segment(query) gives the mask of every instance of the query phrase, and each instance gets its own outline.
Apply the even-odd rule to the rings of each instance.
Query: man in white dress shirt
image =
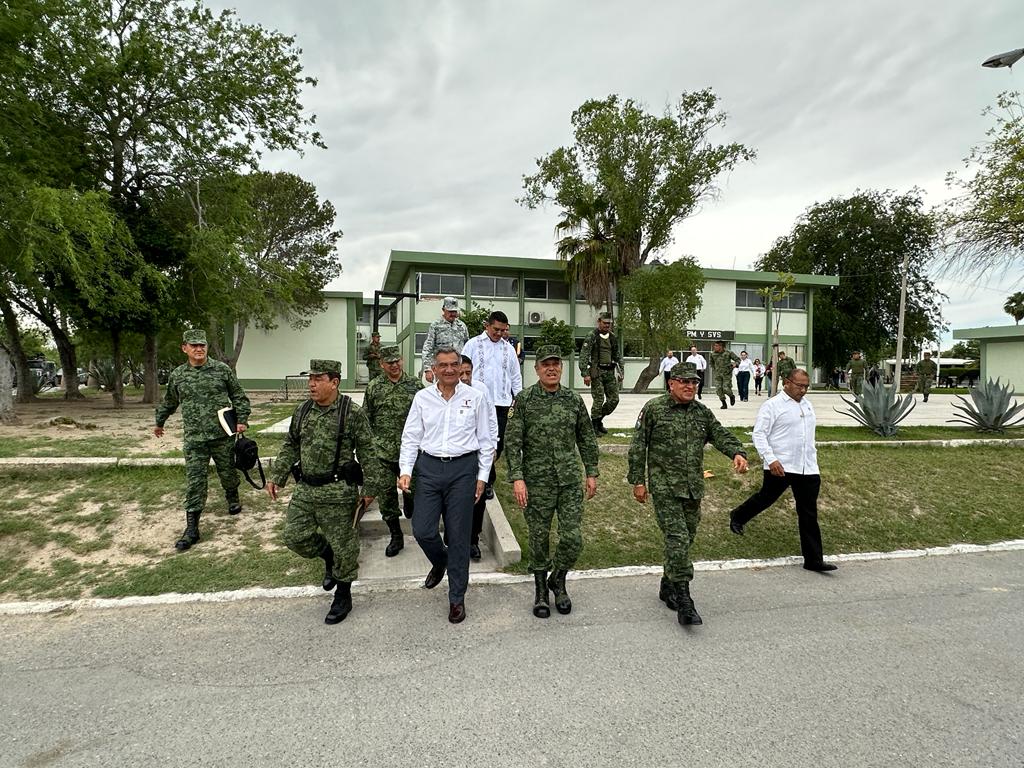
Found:
[[[764,463],[762,488],[730,513],[730,530],[741,536],[746,523],[773,504],[788,487],[792,489],[797,511],[801,548],[805,569],[820,572],[836,570],[837,566],[824,561],[820,530],[817,518],[817,499],[821,488],[815,441],[816,418],[812,405],[805,397],[809,384],[809,375],[803,369],[793,369],[783,381],[783,391],[765,401],[759,411],[753,431],[753,442]]]
[[[501,456],[509,409],[515,396],[522,390],[522,375],[516,350],[505,338],[509,325],[507,316],[502,311],[494,311],[489,315],[483,332],[467,341],[461,353],[472,360],[474,381],[485,385],[490,395],[490,402],[494,406],[498,427],[498,439],[495,460]],[[486,498],[493,498],[492,486],[496,478],[493,464],[485,492]]]
[[[416,476],[415,513],[412,520],[413,534],[432,565],[423,585],[429,589],[436,587],[448,571],[449,581],[449,622],[458,623],[465,619],[465,595],[468,585],[470,535],[474,502],[481,497],[493,460],[494,442],[491,436],[490,409],[483,393],[460,382],[460,354],[450,347],[435,351],[433,365],[434,385],[419,391],[414,398],[403,431],[399,462],[400,468],[399,489],[409,491],[413,472]],[[443,513],[448,547],[442,541],[438,528]]]
[[[668,350],[665,357],[661,361],[659,367],[659,371],[663,376],[666,390],[669,390],[669,376],[672,369],[679,361],[675,356],[673,350]]]
[[[698,399],[702,399],[702,394],[705,383],[706,377],[707,360],[699,353],[696,346],[691,346],[689,351],[690,353],[685,362],[694,363],[700,376],[700,380],[698,386]]]

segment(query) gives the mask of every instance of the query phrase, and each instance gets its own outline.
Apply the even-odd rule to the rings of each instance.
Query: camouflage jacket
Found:
[[[300,460],[303,473],[310,475],[327,475],[333,470],[337,442],[340,396],[329,406],[312,405],[307,409],[304,403],[299,405],[293,414],[284,443],[272,466],[269,479],[278,486],[284,486],[289,478],[292,465]],[[373,440],[365,413],[357,404],[351,403],[344,424],[338,461],[339,466],[356,457],[361,465],[364,475],[364,495],[378,496],[385,486],[383,470],[376,458]]]
[[[726,375],[731,376],[734,363],[739,363],[740,359],[735,353],[727,349],[723,349],[723,351],[718,353],[712,352],[708,354],[708,362],[712,372],[712,376]]]
[[[579,355],[578,364],[581,375],[592,378],[597,378],[600,372],[598,367],[600,346],[598,343],[599,331],[596,329],[585,337]],[[611,361],[617,368],[617,373],[621,377],[623,370],[623,363],[617,338],[613,332],[609,332],[609,341],[611,348]]]
[[[937,371],[937,366],[933,359],[926,360],[923,359],[916,364],[916,371],[921,378],[935,378]]]
[[[704,494],[703,461],[705,444],[710,443],[729,458],[746,454],[739,440],[719,423],[711,411],[696,399],[688,404],[677,403],[668,393],[648,401],[639,415],[628,455],[628,482],[633,485],[647,484],[652,493],[700,499]]]
[[[788,357],[785,358],[778,361],[777,365],[778,379],[780,383],[786,379],[787,375],[797,367],[795,361]]]
[[[399,380],[393,383],[386,375],[381,375],[371,381],[364,394],[364,409],[374,440],[378,457],[383,460],[397,462],[399,457],[401,438],[405,422],[415,395],[423,386],[419,379],[413,377],[403,371]]]
[[[521,391],[510,408],[504,439],[509,481],[525,480],[527,484],[566,486],[580,483],[582,476],[577,458],[577,448],[582,459],[586,477],[598,477],[598,447],[589,412],[582,398],[570,388],[562,387],[550,394],[538,383]]]
[[[364,359],[367,363],[369,378],[371,381],[382,372],[380,361],[381,347],[380,343],[376,344],[371,342],[367,347],[364,353]]]
[[[461,319],[457,318],[451,324],[442,317],[433,321],[429,327],[422,349],[423,371],[430,369],[433,364],[435,350],[450,346],[460,353],[469,337],[468,327]]]
[[[226,436],[216,413],[226,406],[234,406],[238,423],[247,425],[251,410],[250,402],[234,373],[225,363],[209,358],[202,366],[194,367],[187,363],[180,365],[171,372],[162,402],[155,410],[155,425],[162,428],[169,417],[181,406],[185,440],[208,440]]]

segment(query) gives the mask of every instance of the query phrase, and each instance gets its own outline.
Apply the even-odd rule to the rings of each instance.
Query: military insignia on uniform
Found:
[[[645,412],[645,408],[642,408],[638,416],[637,420],[635,424],[635,428],[637,429],[641,428]]]
[[[513,415],[516,403],[516,399],[514,398],[509,408],[507,415],[510,419]]]

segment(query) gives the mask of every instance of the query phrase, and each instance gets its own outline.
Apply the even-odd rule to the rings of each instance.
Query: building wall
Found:
[[[1009,382],[1018,394],[1024,396],[1024,339],[1016,340],[992,341],[980,340],[981,362],[981,375],[983,380],[1000,378],[1001,383]]]
[[[702,306],[692,324],[692,328],[709,329],[733,329],[737,320],[736,297],[736,282],[731,280],[707,280],[702,295]]]

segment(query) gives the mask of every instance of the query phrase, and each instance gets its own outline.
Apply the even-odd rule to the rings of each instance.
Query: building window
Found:
[[[795,310],[806,310],[806,294],[803,292],[791,292],[781,300],[774,303],[775,308]]]
[[[763,297],[758,293],[758,289],[752,288],[738,287],[736,290],[736,308],[756,308],[761,309],[765,306]]]
[[[535,353],[539,342],[539,337],[535,336],[524,336],[522,342],[524,353],[532,354]]]
[[[746,351],[750,360],[759,359],[765,364],[765,345],[761,343],[754,343],[732,342],[729,348],[738,355],[742,351]]]
[[[427,334],[426,332],[419,332],[421,333],[416,333],[414,338],[415,344],[415,353],[418,354],[422,353],[423,345],[424,345]]]
[[[364,324],[372,326],[373,304],[362,305],[360,316],[358,322]],[[378,325],[392,325],[396,324],[397,316],[397,307],[393,307],[385,316],[378,321]]]
[[[565,281],[559,280],[529,279],[524,279],[524,298],[531,299],[569,300],[569,286]]]
[[[465,276],[461,275],[426,273],[418,273],[421,295],[431,295],[446,296],[450,295],[458,297],[465,295]]]
[[[802,344],[779,344],[779,351],[783,352],[792,360],[806,363],[805,356],[806,345]],[[766,354],[770,357],[771,353],[771,349],[769,346],[766,350]]]
[[[470,283],[472,296],[479,297],[518,298],[518,282],[517,278],[481,276],[473,275]]]

